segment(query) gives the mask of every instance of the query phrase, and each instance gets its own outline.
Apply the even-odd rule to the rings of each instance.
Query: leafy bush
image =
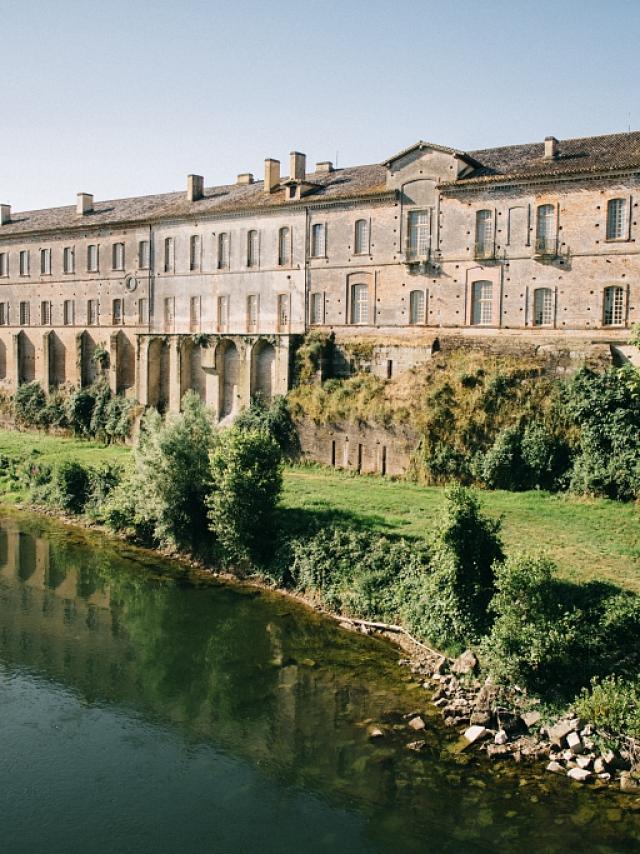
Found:
[[[16,391],[13,400],[14,416],[17,424],[28,427],[43,426],[43,415],[47,402],[46,394],[38,382],[32,382],[20,385]]]
[[[568,467],[569,455],[566,443],[551,433],[541,421],[531,421],[523,428],[516,426],[506,428],[499,433],[493,445],[484,455],[480,456],[474,470],[478,479],[491,488],[505,489],[515,491],[536,488],[554,489],[558,486]]]
[[[79,463],[65,460],[53,466],[41,465],[29,465],[28,473],[30,492],[30,500],[35,504],[40,504],[77,515],[83,513],[89,494],[89,470]]]
[[[75,434],[87,437],[91,435],[91,428],[92,418],[96,397],[95,391],[93,387],[87,387],[78,389],[70,394],[67,402],[66,413],[68,424]]]
[[[593,678],[589,689],[584,688],[574,702],[574,709],[580,717],[613,734],[621,733],[640,740],[640,681],[631,681],[612,675],[603,679]]]
[[[207,501],[210,528],[218,541],[223,561],[245,567],[264,562],[271,554],[275,541],[275,510],[282,486],[282,459],[280,447],[272,435],[264,430],[243,430],[233,427],[222,433],[210,457],[210,491]]]
[[[265,430],[274,438],[284,453],[292,453],[298,449],[298,439],[296,430],[292,420],[287,401],[284,396],[277,396],[271,401],[266,400],[258,393],[253,399],[250,407],[242,411],[237,417],[234,423],[235,427],[242,430]]]
[[[116,464],[110,463],[105,463],[97,467],[88,469],[89,484],[88,482],[88,495],[85,509],[93,518],[100,518],[102,510],[107,500],[114,490],[122,480],[122,467]]]

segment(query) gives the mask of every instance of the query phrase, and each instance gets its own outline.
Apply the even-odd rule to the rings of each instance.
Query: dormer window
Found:
[[[289,199],[294,199],[296,198],[297,190],[297,185],[293,184],[291,184],[288,188],[288,195]]]

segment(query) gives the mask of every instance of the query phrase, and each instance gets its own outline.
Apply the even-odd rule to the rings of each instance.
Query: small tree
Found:
[[[225,561],[244,567],[259,563],[267,559],[272,550],[275,537],[275,513],[282,486],[282,459],[280,447],[274,438],[265,430],[242,430],[234,427],[224,432],[210,456],[211,488],[208,500],[210,530],[214,533]]]

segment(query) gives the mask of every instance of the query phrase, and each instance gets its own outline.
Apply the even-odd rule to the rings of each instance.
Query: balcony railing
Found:
[[[476,260],[490,260],[495,258],[495,248],[493,244],[481,243],[476,243],[475,245],[474,256]]]
[[[555,237],[538,237],[535,241],[535,255],[543,257],[555,257],[557,254],[557,241]]]

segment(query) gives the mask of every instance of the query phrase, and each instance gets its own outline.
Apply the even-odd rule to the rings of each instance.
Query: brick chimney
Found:
[[[93,212],[93,194],[85,193],[77,193],[77,198],[76,211],[78,215],[84,215]]]
[[[290,154],[290,174],[289,176],[290,180],[301,181],[305,181],[306,171],[306,155],[296,151],[292,151]]]
[[[204,192],[204,180],[203,176],[191,174],[187,176],[187,200],[191,202],[197,201],[203,198]]]
[[[320,161],[322,162],[317,162],[315,167],[316,173],[330,173],[334,171],[333,163],[330,161]]]
[[[545,140],[544,159],[549,160],[554,160],[558,158],[559,145],[558,140],[553,136],[547,136]]]
[[[4,225],[11,222],[11,206],[7,204],[0,204],[0,225]]]
[[[264,192],[270,194],[276,191],[280,185],[280,161],[275,159],[267,158],[265,161],[264,184]]]
[[[240,173],[237,177],[237,184],[244,185],[253,184],[254,180],[254,177],[252,173]]]

